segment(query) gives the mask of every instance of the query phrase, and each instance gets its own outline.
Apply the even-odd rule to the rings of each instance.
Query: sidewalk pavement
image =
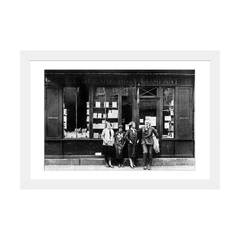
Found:
[[[105,162],[103,157],[96,157],[92,156],[88,157],[78,156],[80,157],[68,158],[45,158],[45,166],[52,165],[61,165],[68,166],[66,165],[73,166],[73,165],[77,167],[77,166],[84,169],[91,169],[91,165],[92,166],[97,169],[105,166]],[[190,167],[191,166],[195,166],[195,159],[193,158],[153,158],[152,166],[157,167],[161,167],[159,168],[167,167],[171,167],[169,166],[180,168],[178,167],[186,166]],[[136,160],[137,165],[142,166],[143,164],[143,159],[140,158]],[[126,166],[129,165],[129,160],[125,158],[125,162],[124,160]]]
[[[120,168],[118,166],[114,166],[114,168],[110,168],[106,167],[103,165],[46,165],[45,168],[46,171],[56,171],[60,170],[60,171],[64,170],[68,171],[68,170],[72,171],[73,170],[92,170],[111,171],[150,171],[148,170],[143,170],[143,167],[141,166],[134,168],[133,169],[127,166]],[[195,166],[188,166],[184,165],[180,166],[168,166],[164,165],[166,166],[152,166],[151,171],[168,170],[181,170],[188,171],[195,170]]]

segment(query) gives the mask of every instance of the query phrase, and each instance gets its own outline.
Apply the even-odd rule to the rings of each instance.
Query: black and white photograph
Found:
[[[127,171],[174,170],[195,170],[195,164],[194,101],[195,69],[110,69],[73,70],[57,69],[45,69],[44,74],[44,136],[44,164],[45,170],[86,170]]]
[[[189,240],[240,240],[239,222],[240,210],[239,172],[240,166],[238,147],[240,132],[239,90],[240,22],[240,5],[238,0],[221,1],[161,0],[123,0],[119,1],[103,0],[33,1],[1,0],[0,5],[1,118],[0,211],[0,240]]]

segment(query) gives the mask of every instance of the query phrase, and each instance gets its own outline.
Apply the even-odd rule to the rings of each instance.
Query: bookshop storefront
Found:
[[[45,70],[45,156],[52,156],[95,155],[100,155],[102,147],[101,133],[106,120],[111,122],[114,131],[117,131],[119,124],[123,125],[125,131],[128,129],[128,123],[132,120],[136,122],[137,128],[143,126],[146,120],[149,120],[159,133],[160,139],[160,153],[156,156],[161,157],[194,157],[194,84],[195,74],[194,70]],[[139,145],[138,150],[138,155],[141,156],[141,148]]]

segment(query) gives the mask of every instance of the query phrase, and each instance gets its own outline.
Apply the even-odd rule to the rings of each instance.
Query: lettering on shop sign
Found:
[[[136,78],[130,78],[132,79],[127,78],[123,77],[125,78],[114,78],[108,79],[110,78],[105,79],[103,78],[99,79],[97,78],[93,79],[89,78],[85,79],[84,82],[86,84],[91,84],[97,86],[118,86],[133,87],[137,85],[141,85],[144,86],[148,85],[150,86],[169,85],[177,85],[181,84],[182,85],[191,84],[191,80],[177,79],[169,79],[169,76],[167,79],[163,77],[159,78],[152,77]]]
[[[114,86],[112,85],[119,86],[133,86],[135,85],[135,81],[134,80],[122,79],[93,79],[95,80],[89,79],[85,79],[84,83],[87,84],[92,84],[96,86],[98,85],[105,86]]]
[[[160,84],[165,84],[163,85],[167,84],[165,85],[171,85],[178,84],[178,82],[175,78],[174,80],[172,79],[170,80],[160,80]]]
[[[155,84],[155,86],[164,85],[175,85],[179,84],[179,80],[177,79],[142,79],[140,82],[140,84],[144,86],[145,85],[150,85],[154,86]]]

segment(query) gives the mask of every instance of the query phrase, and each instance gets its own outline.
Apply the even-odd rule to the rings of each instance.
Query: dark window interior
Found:
[[[89,98],[88,93],[89,92],[87,87],[83,84],[82,84],[78,87],[65,87],[63,90],[63,119],[64,137],[67,138],[82,138],[89,137],[89,134],[86,134],[89,132],[89,128],[88,124],[86,120],[87,116],[87,104],[86,104]]]
[[[164,88],[163,91],[163,133],[162,138],[174,138],[174,121],[175,123],[174,114],[175,116],[174,109],[174,88]]]
[[[130,122],[132,121],[132,99],[128,96],[122,96],[122,123],[124,127],[124,128],[126,131],[125,127],[126,129],[125,125],[126,125]]]

